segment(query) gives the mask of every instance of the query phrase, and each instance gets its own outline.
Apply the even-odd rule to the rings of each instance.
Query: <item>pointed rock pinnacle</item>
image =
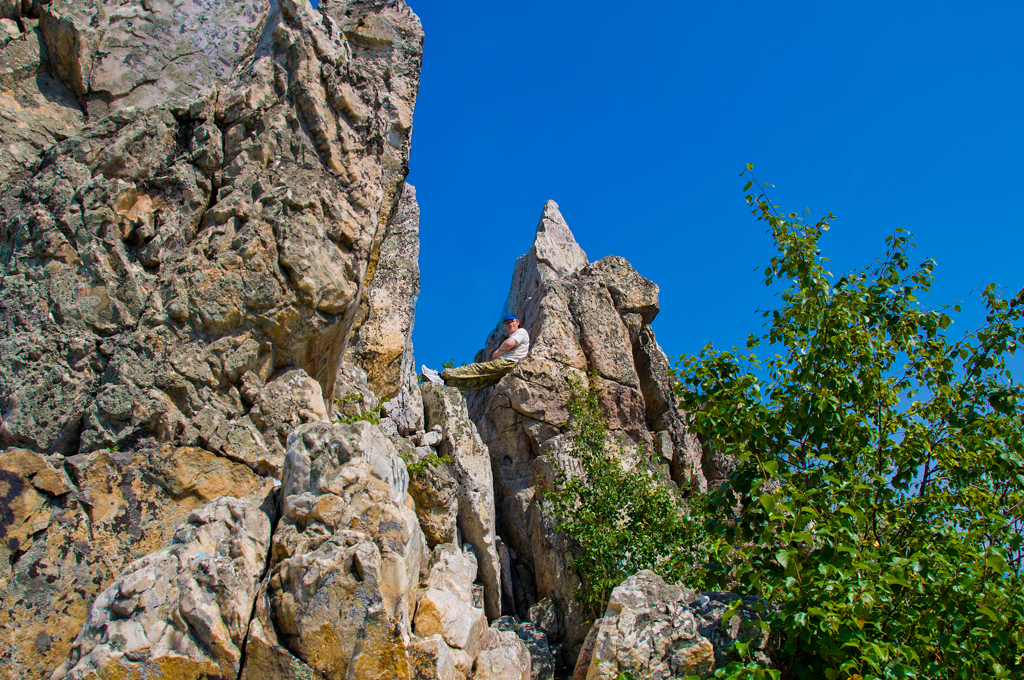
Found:
[[[518,258],[515,264],[510,290],[505,306],[506,310],[520,315],[524,313],[525,304],[537,291],[544,282],[568,276],[588,265],[588,259],[563,218],[556,203],[549,199],[545,204],[536,232],[534,243],[528,253]]]

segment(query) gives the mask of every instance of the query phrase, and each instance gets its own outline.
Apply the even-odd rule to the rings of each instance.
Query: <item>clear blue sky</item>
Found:
[[[883,238],[898,226],[915,233],[919,256],[938,260],[934,302],[964,301],[961,329],[980,321],[971,291],[992,280],[1015,292],[1024,285],[1021,207],[1024,148],[1024,2],[709,3],[409,0],[426,29],[424,66],[414,122],[410,181],[417,186],[421,212],[421,291],[414,334],[416,361],[437,367],[443,360],[470,361],[497,320],[508,291],[514,259],[529,249],[544,200],[554,199],[592,262],[608,254],[621,255],[661,287],[661,311],[653,327],[669,356],[696,352],[710,340],[720,347],[740,343],[762,323],[755,309],[773,304],[757,267],[773,255],[763,224],[754,222],[742,200],[740,172],[751,161],[760,180],[774,183],[773,199],[788,211],[809,207],[815,216],[831,210],[839,218],[822,243],[836,273],[861,265],[884,250]]]

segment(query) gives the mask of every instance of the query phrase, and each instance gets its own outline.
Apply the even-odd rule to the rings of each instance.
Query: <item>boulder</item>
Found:
[[[358,421],[352,424],[319,422],[302,425],[290,436],[282,483],[282,517],[273,538],[268,594],[272,618],[284,647],[305,664],[329,678],[374,678],[386,671],[396,678],[408,678],[411,672],[405,641],[409,639],[414,598],[426,560],[424,539],[407,493],[408,477],[405,465],[391,441],[373,423]]]
[[[192,512],[185,524],[178,528],[167,546],[135,562],[95,599],[85,624],[71,648],[66,662],[51,676],[55,680],[72,680],[101,677],[237,677],[240,669],[243,645],[269,546],[270,522],[266,515],[249,501],[222,497]]]
[[[731,602],[740,598],[734,595],[715,593],[699,594],[667,583],[652,571],[641,571],[628,578],[612,591],[605,616],[594,623],[575,669],[574,680],[614,679],[626,670],[638,676],[657,679],[686,678],[696,675],[704,679],[733,660],[727,651],[736,640],[750,642],[755,660],[770,667],[767,627],[759,622],[754,598],[745,598],[739,610],[729,621],[723,622],[722,615]]]
[[[492,629],[513,632],[519,637],[527,647],[531,661],[531,680],[550,680],[554,679],[555,660],[544,632],[530,622],[519,622],[512,616],[504,616],[492,622]]]
[[[415,503],[415,510],[428,545],[432,548],[441,544],[451,543],[457,540],[458,498],[458,484],[449,462],[443,462],[435,465],[424,463],[418,472],[410,477],[409,492]],[[422,462],[429,457],[432,462],[437,455],[434,449],[429,446],[416,446],[413,440],[401,437],[392,437],[394,442],[408,465],[415,465]]]
[[[439,634],[450,647],[461,649],[473,659],[480,650],[487,628],[487,620],[483,611],[468,604],[455,593],[429,588],[421,596],[417,606],[414,627],[416,634],[422,637],[428,637]]]
[[[497,553],[494,490],[490,455],[467,412],[466,403],[458,389],[428,382],[421,386],[426,415],[426,426],[432,429],[436,424],[441,427],[442,439],[437,448],[439,454],[448,458],[458,483],[458,528],[464,541],[472,546],[478,560],[479,577],[484,586],[485,608],[489,621],[501,615],[500,562]]]
[[[426,639],[414,642],[410,648],[411,680],[456,680],[462,676],[457,673],[454,658],[449,648],[440,635],[434,635]]]
[[[261,432],[268,452],[265,473],[280,478],[288,436],[301,424],[318,421],[327,418],[327,411],[323,398],[320,385],[301,369],[293,368],[282,372],[256,391],[253,396],[251,409],[247,417]]]
[[[477,656],[472,677],[476,680],[531,680],[531,659],[527,647],[514,632],[491,628],[486,646]]]

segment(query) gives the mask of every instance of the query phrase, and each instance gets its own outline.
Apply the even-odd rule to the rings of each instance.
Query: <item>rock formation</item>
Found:
[[[567,376],[596,371],[615,434],[631,451],[643,445],[658,453],[673,481],[697,491],[724,474],[722,461],[707,463],[672,399],[668,365],[649,325],[658,311],[658,289],[619,257],[589,263],[552,201],[546,205],[532,250],[517,261],[507,304],[535,338],[531,353],[501,383],[466,400],[455,388],[417,383],[411,337],[418,293],[419,207],[406,179],[423,41],[419,20],[402,0],[278,0],[88,0],[0,0],[0,614],[0,678],[217,678],[265,679],[545,680],[577,659],[587,633],[573,597],[576,577],[566,566],[568,547],[536,504],[543,471],[566,447]],[[609,670],[619,624],[610,613],[592,630],[585,665]],[[693,620],[718,656],[732,638],[713,620],[722,598]],[[635,632],[659,650],[679,635],[655,629]]]
[[[711,676],[713,670],[724,666],[731,660],[726,651],[737,640],[750,643],[748,650],[757,662],[766,663],[769,637],[758,623],[753,598],[744,600],[737,613],[727,621],[722,620],[724,609],[739,596],[718,593],[700,594],[668,584],[652,571],[641,571],[628,578],[612,592],[605,616],[594,623],[576,665],[573,680],[615,680],[623,670],[660,680],[689,678],[694,675],[704,678]]]
[[[642,445],[658,453],[675,483],[697,492],[706,489],[700,444],[690,432],[672,397],[668,359],[658,345],[650,325],[659,310],[657,285],[639,275],[626,260],[612,255],[590,264],[552,200],[545,205],[531,251],[517,260],[505,309],[518,315],[531,335],[531,351],[498,385],[469,395],[470,413],[491,453],[500,536],[507,543],[506,574],[510,584],[506,607],[525,621],[534,602],[550,597],[559,635],[551,640],[562,645],[563,662],[573,664],[587,631],[573,593],[578,581],[567,567],[568,547],[541,510],[537,494],[550,457],[565,454],[570,375],[586,382],[589,371],[595,372],[612,433],[628,451]],[[477,357],[478,361],[489,355],[504,337],[496,328]]]
[[[348,342],[365,292],[373,288],[373,266],[389,234],[416,234],[413,195],[398,210],[407,164],[423,37],[419,21],[403,2],[323,0],[317,9],[296,0],[181,2],[0,2],[0,173],[0,329],[0,445],[8,508],[3,521],[5,590],[0,608],[3,671],[44,675],[61,663],[96,597],[133,561],[158,548],[200,504],[221,495],[248,497],[274,515],[273,479],[282,477],[287,438],[298,425],[327,417]],[[362,333],[362,342],[374,345],[373,333]]]

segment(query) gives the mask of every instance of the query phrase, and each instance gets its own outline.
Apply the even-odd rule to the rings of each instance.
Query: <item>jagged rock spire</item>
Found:
[[[545,205],[537,227],[534,243],[528,253],[519,257],[516,261],[509,293],[504,310],[522,315],[525,302],[533,296],[544,282],[572,274],[586,266],[589,262],[586,254],[579,245],[561,214],[556,201],[548,200]]]

